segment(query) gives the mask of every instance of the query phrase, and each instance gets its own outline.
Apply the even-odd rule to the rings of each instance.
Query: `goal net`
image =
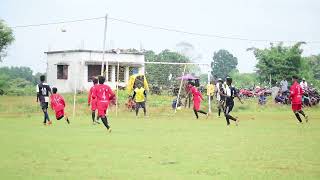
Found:
[[[150,114],[167,115],[171,115],[178,111],[186,109],[193,109],[192,95],[188,93],[187,86],[189,82],[192,82],[198,89],[201,92],[204,99],[201,104],[201,109],[210,112],[211,106],[211,100],[210,100],[207,88],[210,81],[210,64],[192,63],[184,63],[162,62],[145,62],[145,66],[139,72],[135,69],[131,67],[129,74],[138,76],[135,80],[133,84],[129,82],[127,88],[127,98],[121,98],[121,94],[119,97],[119,106],[118,111],[123,111],[122,107],[123,104],[127,105],[129,100],[133,93],[134,88],[137,86],[137,83],[148,83],[144,88],[148,90],[147,97],[147,110]],[[127,107],[127,111],[130,111],[130,107]],[[118,93],[122,94],[120,89]]]

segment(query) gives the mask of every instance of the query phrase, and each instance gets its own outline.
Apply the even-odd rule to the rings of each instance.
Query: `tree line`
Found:
[[[282,43],[274,44],[270,44],[270,47],[261,49],[253,47],[246,50],[248,51],[252,51],[257,61],[255,73],[239,73],[237,68],[238,60],[234,55],[227,50],[223,49],[214,52],[211,63],[211,73],[213,79],[221,78],[223,79],[228,76],[232,76],[238,87],[248,88],[255,85],[268,86],[277,86],[282,79],[290,80],[293,75],[297,75],[301,78],[304,78],[316,88],[320,88],[320,55],[312,55],[304,58],[302,55],[303,50],[301,46],[306,43],[299,42],[290,46],[286,46]],[[167,85],[169,83],[168,78],[168,74],[171,74],[174,79],[183,73],[183,66],[171,65],[161,65],[147,64],[146,67],[147,76],[152,83],[157,84]],[[152,51],[147,51],[145,54],[146,61],[152,62],[156,61],[165,62],[178,62],[182,63],[191,62],[190,58],[177,52],[173,52],[168,50],[164,50],[158,54]],[[196,73],[202,80],[204,84],[206,81],[207,74],[198,69],[193,69],[197,66],[187,66],[186,73]]]
[[[33,71],[28,67],[1,67],[0,70],[0,95],[30,95],[34,95],[35,93],[35,87],[38,81],[41,74],[42,73],[39,73],[33,74]]]
[[[251,87],[258,84],[275,86],[278,85],[281,80],[290,80],[293,75],[297,75],[301,78],[304,78],[316,88],[320,88],[320,54],[304,57],[302,55],[303,50],[301,46],[306,43],[302,42],[299,42],[291,46],[284,46],[283,43],[274,44],[270,44],[270,47],[262,49],[253,47],[246,50],[248,51],[252,51],[257,61],[255,73],[239,73],[236,67],[237,65],[237,58],[226,50],[220,50],[214,53],[212,64],[212,74],[214,78],[220,77],[221,78],[228,76],[234,77],[235,81],[241,87]]]

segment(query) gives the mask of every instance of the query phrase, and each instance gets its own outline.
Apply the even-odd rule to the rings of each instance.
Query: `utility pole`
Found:
[[[211,113],[211,93],[210,95],[211,91],[208,96],[208,110],[209,108],[208,113]],[[211,75],[210,64],[208,64],[208,69],[209,67],[208,74],[208,84],[210,87],[211,81],[210,83],[211,78],[210,80]],[[207,90],[208,92],[208,89]]]
[[[106,14],[105,19],[104,35],[103,41],[103,45],[102,60],[101,75],[102,76],[103,76],[104,70],[105,53],[106,49],[106,40],[107,26],[108,14]],[[108,62],[106,62],[106,81],[108,81]]]

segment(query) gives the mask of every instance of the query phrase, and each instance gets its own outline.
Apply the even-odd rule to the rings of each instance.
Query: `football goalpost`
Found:
[[[193,82],[202,94],[205,100],[208,112],[211,112],[211,99],[207,92],[207,85],[211,83],[211,69],[210,64],[206,63],[191,63],[163,62],[145,62],[144,69],[144,75],[148,82],[149,88],[148,96],[152,95],[153,99],[150,101],[148,97],[148,106],[157,107],[161,108],[171,106],[172,99],[174,98],[176,102],[173,108],[175,113],[179,107],[191,108],[192,100],[191,94],[187,92],[186,87],[189,82]],[[118,83],[117,81],[116,91],[118,94],[119,88]],[[118,105],[117,105],[116,109],[116,113],[118,113]],[[184,103],[179,104],[180,101],[184,101]],[[118,72],[117,76],[119,76],[119,69]]]

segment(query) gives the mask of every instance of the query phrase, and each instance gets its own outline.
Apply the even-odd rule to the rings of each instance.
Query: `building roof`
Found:
[[[66,50],[50,51],[45,52],[43,53],[50,54],[67,53],[81,52],[96,53],[103,53],[103,51],[99,50],[91,50],[79,49],[76,49],[72,50]],[[144,53],[134,49],[121,49],[117,50],[106,50],[105,53],[110,53],[115,54],[120,51],[120,54],[127,54],[140,55],[144,55]]]

